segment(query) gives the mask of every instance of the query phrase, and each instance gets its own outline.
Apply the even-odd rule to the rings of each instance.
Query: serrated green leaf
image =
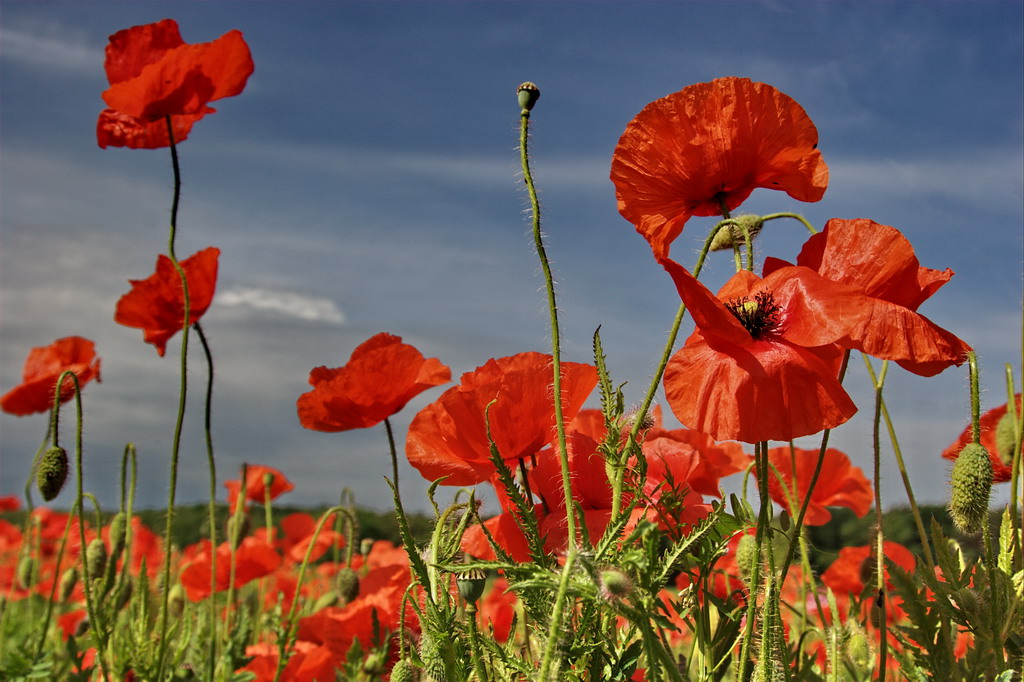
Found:
[[[1008,576],[1012,570],[1013,546],[1013,520],[1011,517],[1008,505],[1004,510],[1001,523],[999,537],[999,544],[998,567]]]

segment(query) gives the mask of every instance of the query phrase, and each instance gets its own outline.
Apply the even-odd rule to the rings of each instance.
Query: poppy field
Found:
[[[482,682],[1020,680],[1024,663],[1024,560],[1022,553],[1021,461],[1024,424],[1019,359],[1007,358],[1004,384],[982,387],[968,329],[943,329],[917,310],[955,276],[952,269],[921,264],[909,239],[882,216],[832,219],[818,226],[794,212],[743,214],[743,204],[756,189],[802,202],[825,201],[831,173],[814,123],[798,102],[769,84],[733,75],[691,85],[636,108],[609,162],[619,214],[650,247],[650,264],[678,294],[679,306],[641,402],[629,405],[596,328],[590,358],[563,358],[559,303],[531,166],[531,119],[544,115],[541,90],[531,81],[509,89],[509,121],[519,125],[519,160],[550,333],[550,347],[489,359],[459,377],[427,348],[413,347],[394,329],[374,334],[355,347],[344,366],[310,368],[307,391],[295,397],[295,416],[305,429],[333,433],[383,426],[399,543],[362,533],[351,492],[322,514],[274,515],[276,499],[296,488],[284,471],[253,460],[237,472],[218,469],[213,435],[215,363],[204,325],[214,326],[220,247],[178,254],[179,200],[188,169],[177,150],[221,99],[241,107],[255,60],[240,30],[208,42],[187,43],[173,19],[111,34],[105,55],[107,87],[95,130],[99,147],[164,150],[170,155],[168,244],[148,278],[130,280],[112,315],[162,356],[178,354],[181,399],[167,425],[169,474],[163,527],[144,524],[136,510],[137,452],[129,442],[121,458],[119,506],[108,510],[83,486],[86,386],[101,380],[101,352],[85,330],[27,350],[22,382],[0,396],[4,420],[40,415],[41,441],[23,494],[0,499],[0,679],[91,681],[372,682]],[[940,454],[951,468],[947,512],[961,536],[978,540],[969,549],[921,514],[886,401],[886,376],[896,371],[927,378],[949,371],[963,374],[963,433]],[[204,452],[209,485],[200,541],[174,543],[181,455],[187,449]],[[821,569],[808,530],[828,524],[837,506],[873,522],[870,543],[844,547]],[[906,496],[884,506],[909,508],[916,535],[914,551],[885,535],[879,473],[882,457],[895,457]],[[402,457],[429,483],[430,532],[414,533],[397,478]],[[830,435],[859,411],[873,414],[873,438],[855,458],[830,444]],[[808,235],[796,256],[759,251],[759,234],[782,228]],[[186,396],[203,395],[204,442],[185,444]],[[874,391],[870,404],[856,404],[844,384],[851,362],[864,366]],[[709,257],[734,263],[734,274],[715,292],[699,279]],[[431,398],[401,434],[391,420],[419,396]],[[707,236],[693,262],[674,243],[684,230]],[[981,410],[982,389],[1004,397],[999,408]],[[1005,509],[991,504],[993,485],[1010,489]],[[486,517],[477,496],[499,500],[501,513]]]

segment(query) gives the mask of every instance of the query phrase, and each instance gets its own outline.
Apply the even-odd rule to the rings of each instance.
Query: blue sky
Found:
[[[220,102],[180,148],[184,186],[179,223],[179,256],[213,245],[223,249],[217,299],[204,319],[217,365],[213,426],[221,479],[235,477],[242,461],[280,467],[298,486],[282,502],[331,503],[347,485],[361,504],[385,510],[391,504],[382,477],[389,469],[384,429],[324,435],[300,428],[293,407],[314,365],[341,366],[358,342],[386,330],[451,366],[456,377],[494,357],[549,348],[547,316],[518,167],[516,85],[532,79],[542,92],[532,123],[531,151],[558,288],[567,360],[588,361],[593,328],[600,326],[613,378],[638,402],[650,380],[679,298],[642,238],[618,215],[608,172],[612,151],[627,122],[649,102],[692,83],[732,74],[770,83],[800,102],[817,125],[832,181],[821,203],[801,204],[776,191],[756,190],[741,212],[799,211],[820,228],[828,218],[867,218],[898,227],[913,243],[923,265],[958,273],[920,312],[969,341],[980,354],[987,408],[1004,403],[1003,364],[1020,364],[1024,150],[1024,21],[1020,2],[343,3],[339,2],[42,3],[0,2],[0,392],[16,385],[28,350],[72,334],[94,339],[103,362],[103,382],[85,390],[85,483],[108,507],[116,502],[117,463],[126,441],[136,442],[140,456],[139,503],[163,505],[177,396],[177,338],[161,359],[136,331],[112,323],[113,307],[130,279],[147,277],[166,242],[172,180],[168,151],[100,150],[93,133],[106,81],[101,62],[108,35],[128,26],[174,17],[187,42],[209,41],[234,28],[243,31],[257,66],[243,94]],[[967,379],[961,368],[924,380],[893,368],[886,393],[919,500],[942,503],[948,498],[948,466],[938,455],[966,424]],[[0,495],[19,493],[46,425],[45,416],[0,418]],[[202,501],[207,489],[201,419],[202,358],[195,356],[178,500]],[[861,410],[831,441],[870,471],[871,395],[859,360],[845,383]],[[796,223],[775,223],[760,240],[758,255],[793,259],[804,237]],[[692,218],[672,254],[688,265],[712,221]],[[886,504],[905,499],[888,446],[884,449],[883,492]],[[423,508],[425,483],[406,465],[401,484],[408,506]],[[440,387],[416,399],[394,420],[400,442],[414,413],[442,393]],[[730,258],[710,259],[703,276],[713,289],[730,275]]]

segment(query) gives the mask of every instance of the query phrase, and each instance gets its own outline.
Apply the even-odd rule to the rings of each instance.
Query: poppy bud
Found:
[[[846,641],[846,655],[850,662],[861,672],[868,672],[870,669],[871,657],[871,650],[870,643],[866,634],[862,628],[851,619],[847,621],[848,637]]]
[[[999,420],[996,430],[996,435],[995,440],[997,453],[1001,461],[1009,467],[1012,463],[1012,459],[1014,454],[1015,440],[1015,434],[1014,421],[1011,414],[1008,412]]]
[[[447,672],[440,645],[435,638],[428,634],[424,634],[421,640],[420,647],[420,657],[423,662],[425,672],[427,679],[436,682],[447,682]]]
[[[992,464],[987,451],[979,444],[969,443],[960,452],[953,466],[951,477],[951,495],[949,510],[956,527],[962,532],[969,534],[978,533],[987,517],[993,476]]]
[[[78,571],[76,567],[71,567],[64,572],[61,577],[58,589],[58,601],[65,602],[69,600],[73,592],[78,580]]]
[[[18,584],[24,589],[28,589],[33,583],[35,567],[35,562],[31,556],[25,556],[18,562],[16,573]]]
[[[102,575],[106,566],[108,556],[106,546],[101,539],[97,538],[91,541],[87,546],[85,557],[89,577],[94,578]]]
[[[184,610],[185,601],[184,588],[179,584],[175,584],[171,589],[168,595],[168,612],[177,617],[181,615]]]
[[[360,543],[360,553],[364,558],[368,556],[372,549],[374,542],[371,538],[363,538]]]
[[[482,569],[474,568],[460,572],[456,578],[456,585],[461,597],[468,603],[474,604],[479,600],[483,593],[486,583],[486,574]]]
[[[632,592],[633,586],[629,577],[623,572],[617,569],[613,568],[600,571],[599,578],[600,592],[603,597],[610,601],[618,601],[628,596]]]
[[[357,573],[352,569],[348,567],[341,568],[335,577],[335,581],[340,605],[346,605],[358,597],[360,585],[360,581]]]
[[[129,578],[122,583],[114,595],[115,611],[118,611],[125,607],[129,601],[132,595],[134,587],[133,580]]]
[[[709,251],[732,249],[735,244],[745,244],[745,231],[736,225],[728,224],[718,230],[712,240]],[[746,228],[752,242],[763,228],[764,222],[760,216],[752,215],[741,215],[733,218]]]
[[[740,576],[749,587],[750,580],[754,563],[757,558],[757,546],[756,537],[749,534],[744,534],[740,539],[737,545],[736,552],[736,561],[739,568]]]
[[[540,96],[539,89],[533,82],[524,82],[517,88],[518,100],[519,104],[522,111],[529,112],[534,106]]]
[[[362,671],[372,677],[376,677],[380,675],[384,672],[384,668],[386,661],[385,652],[377,651],[367,656],[362,666]]]
[[[68,475],[68,459],[66,451],[58,446],[52,446],[46,452],[40,462],[36,472],[37,486],[44,500],[48,502],[57,497],[63,487]]]
[[[393,667],[390,674],[390,682],[413,682],[415,678],[413,665],[407,659],[400,659]]]
[[[119,512],[112,517],[109,527],[109,537],[111,545],[110,556],[115,560],[119,558],[125,546],[127,532],[127,518],[125,512]]]

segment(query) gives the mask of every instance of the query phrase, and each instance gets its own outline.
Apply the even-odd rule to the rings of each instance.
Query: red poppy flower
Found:
[[[718,440],[760,441],[765,440],[789,440],[840,425],[856,412],[856,407],[836,378],[842,350],[833,343],[844,338],[870,308],[866,297],[844,285],[826,280],[807,268],[793,266],[777,270],[763,280],[747,270],[736,273],[719,292],[717,298],[683,268],[671,260],[663,261],[698,328],[670,361],[663,376],[667,400],[681,422]]]
[[[727,441],[717,442],[711,437],[704,433],[690,429],[678,429],[668,430],[660,428],[653,428],[647,432],[642,446],[649,462],[653,454],[679,453],[671,456],[680,457],[690,453],[693,458],[693,465],[685,479],[688,486],[695,492],[705,495],[721,497],[719,482],[725,476],[742,471],[750,464],[751,457],[745,453],[739,443]]]
[[[867,585],[866,579],[874,580],[875,560],[875,545],[864,546],[841,548],[836,559],[821,576],[821,582],[835,593],[841,612],[845,612],[850,598],[856,598],[861,594]],[[913,573],[916,566],[916,559],[908,549],[897,543],[883,540],[883,550],[886,558],[907,572]],[[887,620],[891,622],[899,620],[906,615],[900,607],[902,601],[899,597],[892,595],[893,588],[886,568],[886,583],[891,602],[890,606],[887,610]],[[867,598],[862,604],[866,614],[875,600]]]
[[[163,357],[168,340],[183,327],[184,319],[184,301],[180,277],[169,257],[161,254],[157,260],[155,273],[144,280],[129,280],[131,291],[121,297],[117,304],[114,319],[119,324],[143,329],[145,341],[154,345],[159,355]],[[188,283],[189,297],[189,323],[194,324],[204,314],[212,302],[216,285],[219,249],[210,246],[180,262]]]
[[[0,397],[0,408],[5,412],[21,416],[51,410],[57,381],[63,371],[72,371],[77,375],[80,387],[93,379],[100,382],[100,359],[96,357],[94,343],[81,337],[74,336],[55,340],[50,346],[33,348],[29,353],[24,365],[22,383]],[[61,388],[61,403],[66,402],[74,398],[74,381],[68,377]]]
[[[272,574],[281,563],[281,558],[271,546],[250,537],[243,540],[235,551],[235,575],[234,585],[237,589],[253,580]],[[210,596],[211,580],[211,554],[208,541],[203,549],[182,571],[180,580],[190,601],[197,602]],[[228,543],[222,543],[217,549],[216,576],[218,592],[228,589],[231,581],[231,551]]]
[[[21,505],[20,500],[17,496],[13,495],[0,497],[0,512],[10,511],[14,511],[19,509]]]
[[[270,499],[275,499],[281,495],[294,489],[294,486],[281,471],[272,467],[260,465],[247,465],[246,470],[246,500],[259,504],[264,503],[268,489],[264,480],[265,475],[269,475],[271,479],[269,489]],[[240,480],[228,480],[223,483],[228,490],[229,507],[233,510],[242,485]]]
[[[335,663],[329,649],[323,646],[303,641],[297,641],[280,676],[276,676],[279,652],[277,645],[266,643],[246,646],[246,656],[252,657],[249,663],[235,672],[240,673],[244,671],[253,673],[252,682],[320,682],[336,679]]]
[[[1012,422],[1008,416],[1008,403],[988,411],[980,417],[981,444],[988,451],[993,469],[993,482],[1005,482],[1011,479],[1014,445],[1012,441]],[[956,440],[942,452],[942,458],[955,461],[963,447],[973,441],[972,428],[969,424]],[[1022,394],[1017,393],[1016,398],[1016,413],[1021,419],[1022,411]]]
[[[731,211],[739,206],[757,187],[782,190],[795,199],[809,202],[821,200],[828,183],[828,169],[817,149],[818,135],[816,128],[799,104],[773,87],[743,78],[728,77],[690,86],[647,105],[626,127],[612,159],[611,178],[615,185],[619,211],[648,240],[657,259],[668,257],[670,246],[691,216],[722,216],[722,203]]]
[[[206,105],[211,101],[240,94],[254,68],[249,49],[239,31],[235,30],[210,43],[186,44],[181,37],[176,21],[166,19],[156,23],[128,28],[111,35],[106,50],[105,70],[111,87],[102,94],[109,108],[101,112],[97,125],[97,138],[100,147],[119,146],[134,148],[157,148],[169,146],[166,118],[170,116],[176,143],[186,139],[194,123],[215,110]]]
[[[430,388],[451,381],[451,370],[436,358],[425,359],[415,347],[401,342],[401,337],[379,332],[356,348],[345,366],[337,368],[317,367],[310,372],[309,381],[314,389],[299,397],[297,403],[299,420],[304,428],[332,432],[371,427],[400,411],[413,397]]]
[[[809,526],[825,525],[831,518],[831,513],[826,509],[830,506],[840,506],[849,508],[859,517],[864,516],[870,509],[873,498],[872,486],[861,470],[851,464],[847,455],[837,449],[827,448],[821,472],[811,497],[803,523]],[[818,450],[781,447],[769,449],[768,456],[772,468],[768,486],[771,499],[795,516],[806,497],[818,456]],[[791,509],[788,494],[798,507]]]
[[[952,277],[952,270],[939,271],[921,267],[909,241],[895,228],[864,219],[850,220],[833,219],[828,221],[823,231],[809,238],[797,259],[797,264],[815,270],[824,278],[851,286],[869,298],[872,309],[850,330],[847,345],[879,358],[893,360],[909,371],[922,376],[932,376],[952,365],[962,365],[971,346],[916,312],[917,308]],[[765,266],[765,274],[786,264],[769,258]]]
[[[488,480],[495,472],[489,458],[490,449],[485,419],[487,413],[492,437],[502,458],[512,462],[536,454],[550,442],[555,432],[554,408],[551,391],[552,373],[550,355],[531,352],[489,361],[477,369],[462,376],[460,385],[450,389],[416,415],[409,428],[406,449],[408,459],[428,481],[446,476],[445,485],[471,485]],[[562,383],[563,417],[567,423],[572,420],[598,381],[594,366],[564,361],[561,365]]]

